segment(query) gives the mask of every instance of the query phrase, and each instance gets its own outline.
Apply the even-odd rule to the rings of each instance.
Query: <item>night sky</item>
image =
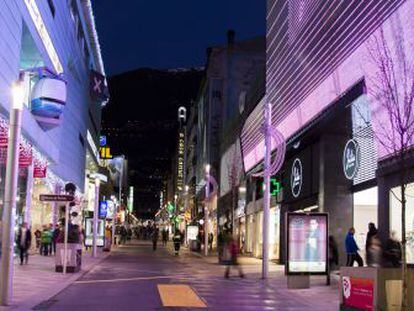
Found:
[[[265,34],[265,0],[93,0],[93,6],[107,75],[112,75],[142,67],[148,67],[162,69],[183,68],[203,66],[205,62],[205,51],[208,46],[220,44],[226,42],[226,31],[233,28],[236,32],[236,40]]]

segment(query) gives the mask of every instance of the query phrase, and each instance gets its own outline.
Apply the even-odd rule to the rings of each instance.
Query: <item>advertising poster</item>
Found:
[[[106,218],[107,216],[108,209],[108,205],[107,201],[101,201],[99,207],[99,218]]]
[[[328,234],[328,218],[327,214],[321,213],[312,213],[308,214],[302,213],[287,213],[288,246],[288,273],[292,274],[299,273],[321,274],[325,274],[327,270]]]
[[[342,279],[343,301],[343,305],[366,311],[371,311],[375,309],[373,309],[374,295],[374,281],[370,279],[356,278],[344,276]]]
[[[108,219],[112,219],[114,217],[115,207],[115,203],[113,201],[109,200],[107,202],[107,211],[106,218]]]
[[[198,235],[199,231],[199,230],[198,226],[187,226],[187,239],[188,241],[193,240],[197,240]]]
[[[93,244],[93,218],[86,218],[85,221],[85,246],[92,246]],[[104,234],[105,230],[105,221],[102,219],[98,219],[97,240],[97,246],[99,247],[103,247],[105,238]]]

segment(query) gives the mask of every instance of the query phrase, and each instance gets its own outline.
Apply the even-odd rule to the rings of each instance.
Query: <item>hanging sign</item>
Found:
[[[8,125],[6,120],[2,119],[0,119],[0,148],[6,148],[8,144]]]
[[[22,140],[19,147],[19,167],[22,168],[26,168],[32,164],[33,160],[33,151],[32,146],[30,143],[23,140]]]
[[[46,178],[47,174],[47,160],[39,159],[35,158],[34,160],[33,177],[36,178]]]
[[[303,171],[302,164],[299,158],[296,158],[293,163],[292,167],[291,176],[291,190],[292,194],[295,198],[299,197],[299,196],[301,192],[303,177]]]
[[[354,140],[352,139],[347,142],[347,143],[344,149],[343,156],[343,170],[345,175],[347,179],[351,180],[355,177],[358,172],[358,171],[360,164],[360,151],[358,143]]]

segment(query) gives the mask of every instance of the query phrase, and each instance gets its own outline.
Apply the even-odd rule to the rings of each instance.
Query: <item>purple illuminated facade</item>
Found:
[[[272,103],[272,123],[287,139],[286,159],[280,174],[276,176],[282,183],[283,193],[272,203],[280,208],[280,244],[281,262],[285,259],[283,215],[287,212],[298,211],[312,211],[329,212],[329,231],[337,240],[341,251],[345,234],[349,227],[356,226],[360,247],[364,248],[364,240],[368,222],[377,223],[384,240],[391,229],[401,233],[401,211],[390,195],[390,190],[398,186],[396,168],[389,164],[393,150],[380,142],[381,137],[389,135],[386,129],[392,129],[391,120],[377,96],[380,68],[373,52],[373,43],[380,37],[389,48],[389,58],[399,74],[405,56],[408,63],[413,63],[412,47],[414,42],[414,0],[378,1],[268,0],[267,5],[267,51],[266,96],[256,107],[245,122],[241,135],[241,142],[245,172],[252,175],[261,170],[264,154],[264,137],[260,130],[263,123],[263,106],[266,100]],[[414,172],[411,164],[407,171],[408,189],[414,188]],[[407,232],[414,232],[414,213],[407,212]],[[409,257],[414,261],[414,247],[410,248]],[[394,93],[401,95],[400,85]]]

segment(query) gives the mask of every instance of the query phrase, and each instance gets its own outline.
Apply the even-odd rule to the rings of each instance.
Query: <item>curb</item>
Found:
[[[103,256],[94,263],[85,266],[80,272],[75,274],[65,281],[55,286],[47,291],[44,295],[37,293],[32,296],[22,303],[18,305],[12,305],[6,308],[11,310],[15,309],[16,310],[32,310],[38,305],[51,299],[57,295],[75,282],[89,272],[96,266],[109,257],[111,253],[103,253]]]

